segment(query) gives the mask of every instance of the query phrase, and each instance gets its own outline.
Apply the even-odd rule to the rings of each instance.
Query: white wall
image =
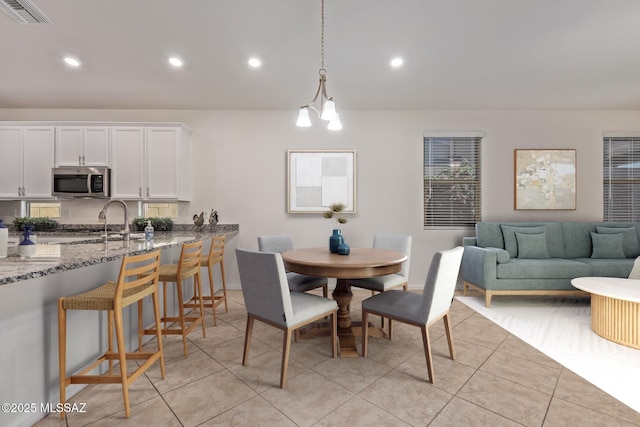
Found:
[[[461,244],[461,236],[474,234],[469,230],[424,231],[422,225],[422,136],[425,131],[483,131],[486,135],[483,144],[483,220],[555,220],[586,221],[602,219],[602,131],[640,131],[640,111],[341,111],[344,130],[331,133],[321,126],[303,129],[295,126],[296,111],[68,110],[28,110],[0,109],[0,120],[168,121],[185,123],[193,129],[193,201],[179,222],[189,223],[194,213],[217,208],[222,223],[240,223],[240,232],[227,254],[233,258],[232,247],[257,248],[256,236],[264,234],[290,233],[298,247],[327,245],[332,223],[317,214],[286,214],[286,150],[291,149],[355,149],[357,153],[357,213],[350,216],[350,222],[342,227],[347,243],[353,246],[370,246],[375,233],[400,233],[413,235],[410,286],[422,286],[430,259],[434,252]],[[513,206],[513,151],[517,149],[545,148],[577,149],[577,209],[573,211],[514,211]],[[227,274],[229,285],[239,286],[234,260]],[[93,205],[89,212],[73,211],[78,217],[93,218],[97,214]]]

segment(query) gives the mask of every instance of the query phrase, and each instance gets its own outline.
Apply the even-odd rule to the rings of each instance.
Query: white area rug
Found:
[[[485,308],[484,297],[459,296],[457,299],[474,310],[534,347],[577,374],[640,413],[640,350],[613,343],[597,335],[591,330],[590,307],[589,300],[584,298],[512,297],[494,297],[490,308]]]

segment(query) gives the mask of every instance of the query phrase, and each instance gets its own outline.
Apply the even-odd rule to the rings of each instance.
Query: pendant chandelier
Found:
[[[328,97],[326,89],[326,70],[324,67],[324,0],[321,0],[321,62],[319,72],[319,85],[315,95],[311,102],[305,105],[300,107],[298,118],[296,124],[299,127],[311,127],[311,122],[309,116],[309,110],[315,111],[321,120],[329,121],[327,128],[330,130],[341,130],[342,126],[332,97]],[[313,105],[318,102],[318,107]]]

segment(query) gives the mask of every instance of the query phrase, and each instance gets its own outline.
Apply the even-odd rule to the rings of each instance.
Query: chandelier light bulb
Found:
[[[336,110],[334,100],[330,99],[326,101],[322,110],[320,118],[323,120],[328,121],[336,120],[338,116]]]
[[[297,118],[296,126],[301,127],[310,127],[311,123],[308,112],[308,109],[304,107],[301,107],[299,111],[298,120]]]
[[[336,118],[335,119],[330,121],[327,127],[328,130],[336,131],[342,129],[342,125],[339,118],[339,115],[336,114]]]

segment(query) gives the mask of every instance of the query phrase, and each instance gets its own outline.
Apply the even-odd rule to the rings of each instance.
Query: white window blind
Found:
[[[424,136],[424,228],[461,228],[472,227],[481,220],[481,143],[482,137],[476,136],[455,137],[451,136]]]
[[[605,137],[603,151],[603,169],[604,221],[640,221],[640,137]]]

